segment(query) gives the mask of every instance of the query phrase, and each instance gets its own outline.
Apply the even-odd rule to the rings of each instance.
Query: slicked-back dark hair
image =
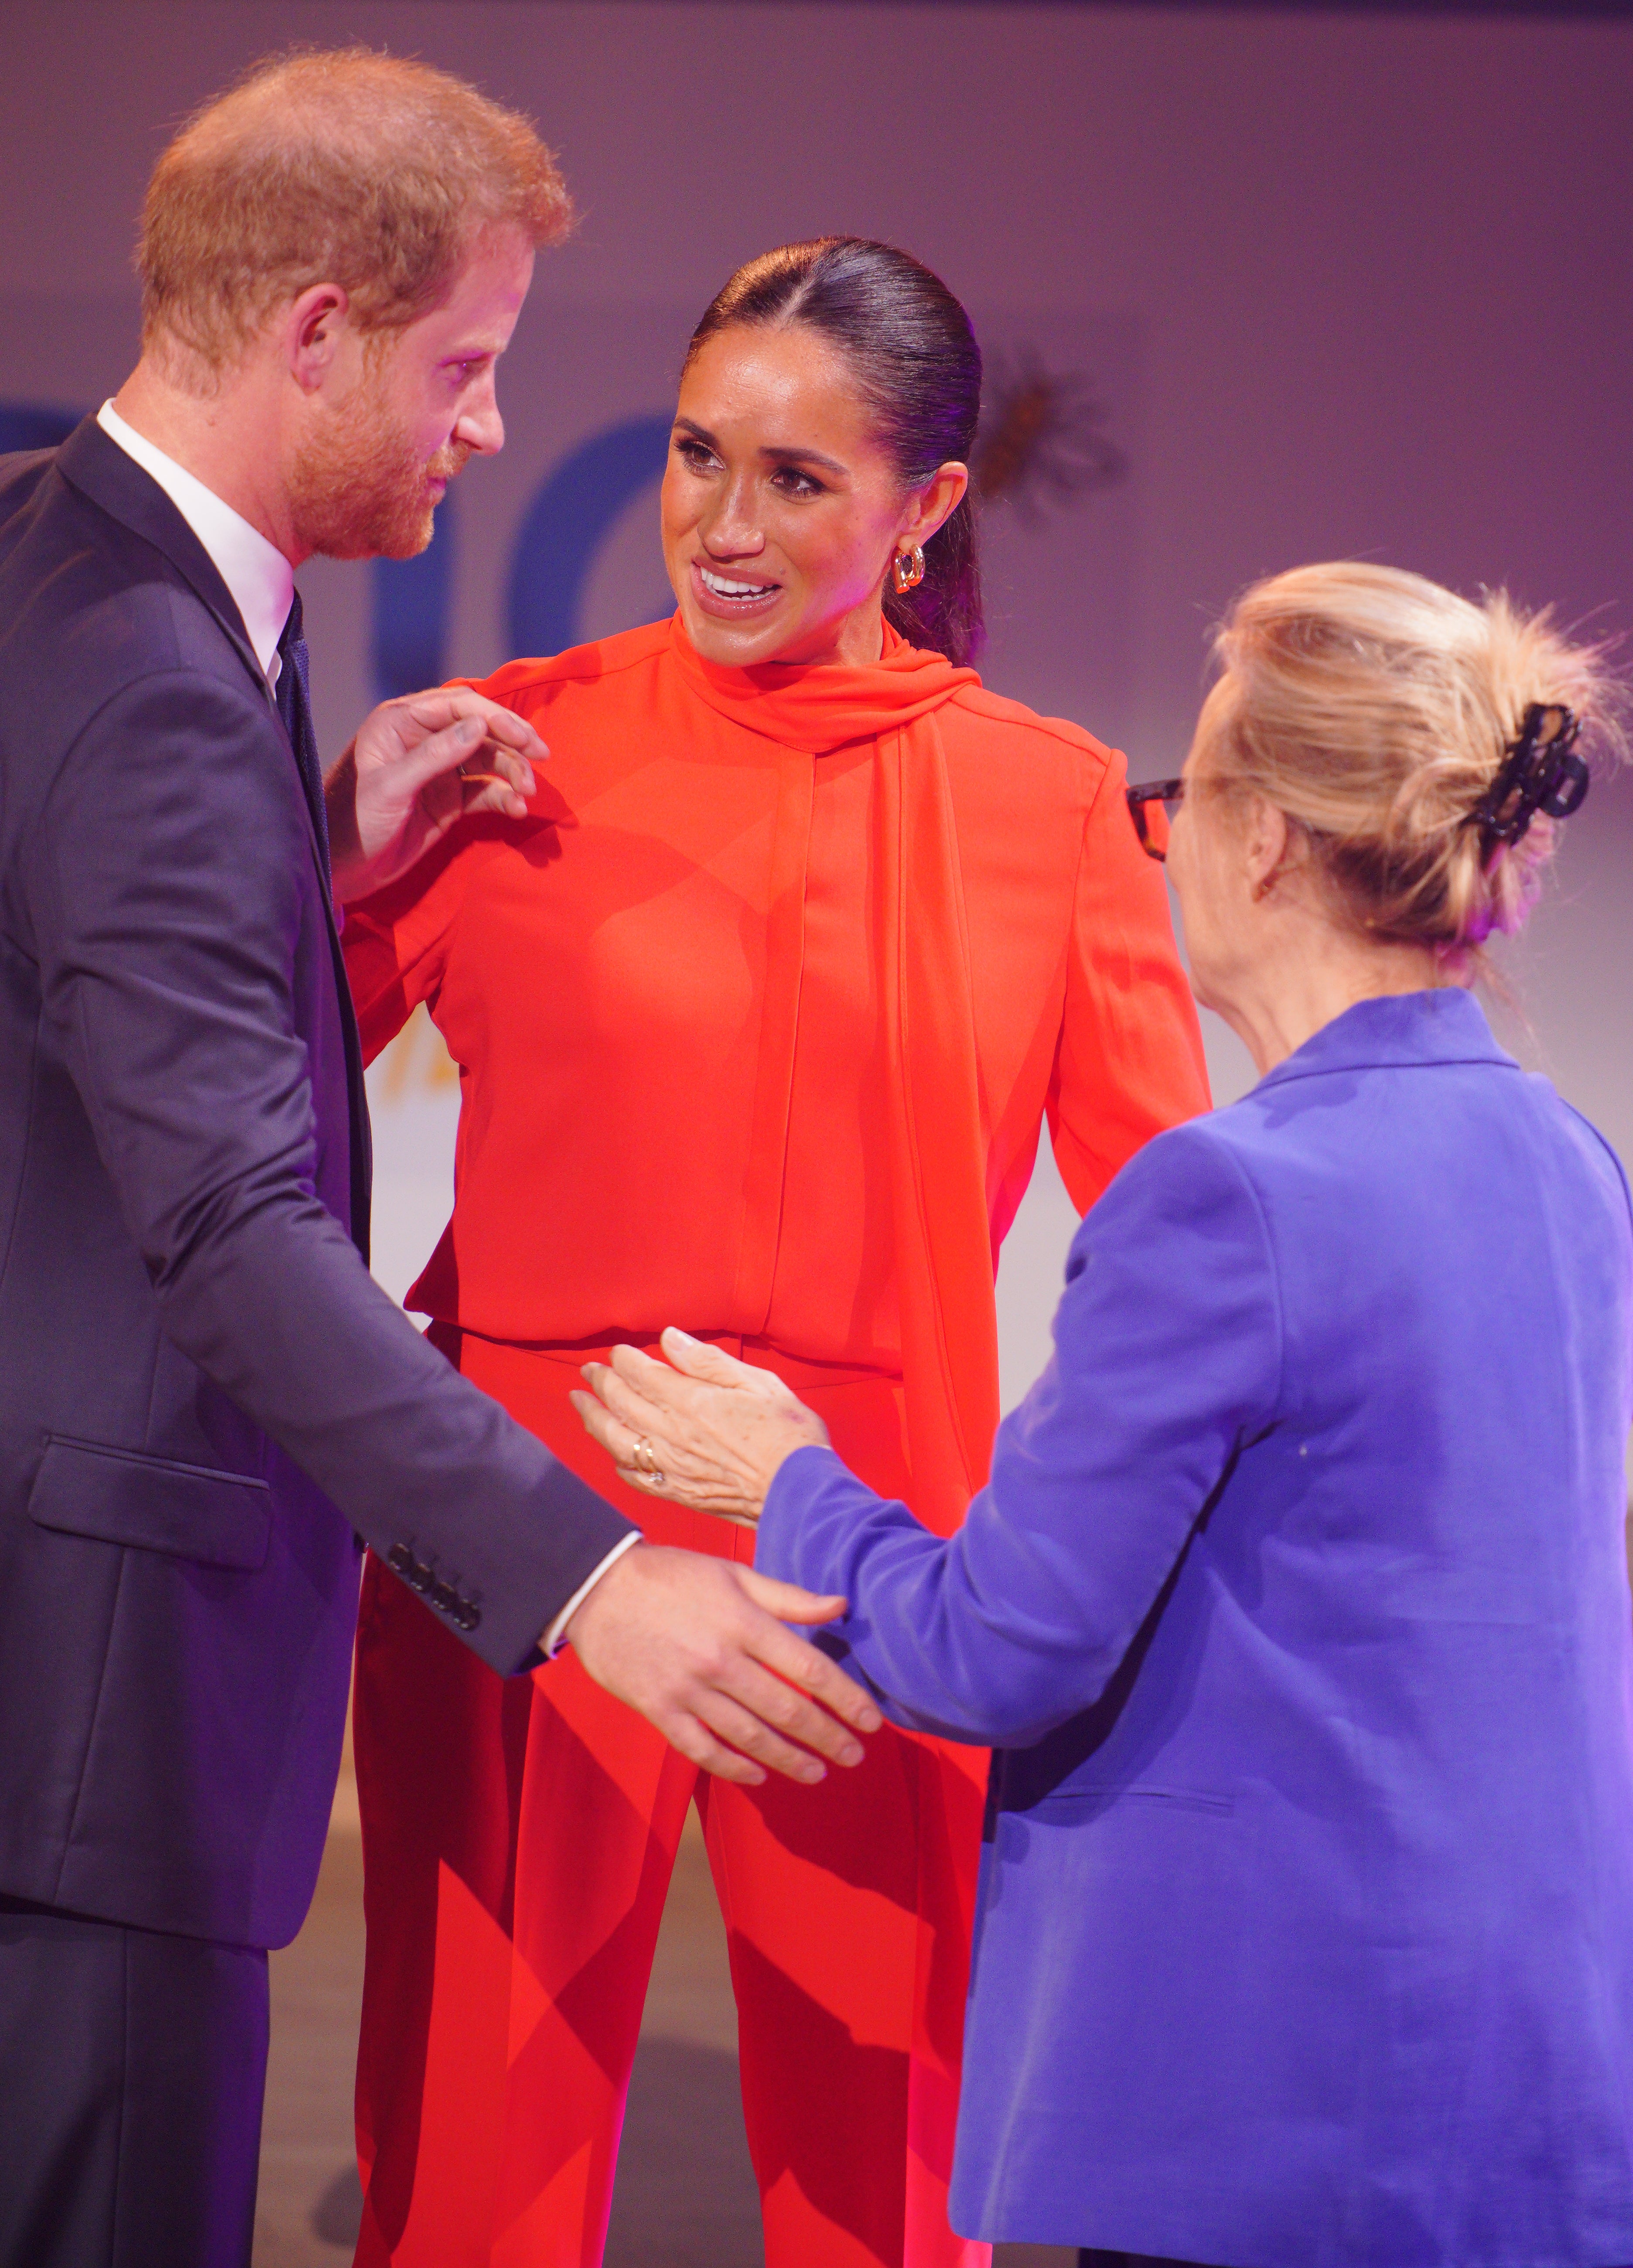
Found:
[[[975,443],[982,388],[982,357],[970,320],[960,301],[928,268],[898,247],[857,237],[830,237],[783,246],[747,263],[733,275],[701,319],[688,349],[688,366],[704,342],[732,325],[808,325],[846,355],[905,488],[922,487],[946,460],[968,460]],[[924,581],[909,593],[898,593],[887,577],[884,594],[885,615],[908,641],[964,664],[980,651],[984,628],[973,499],[968,493],[926,547]]]

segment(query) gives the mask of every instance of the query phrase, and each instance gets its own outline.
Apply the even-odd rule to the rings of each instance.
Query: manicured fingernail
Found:
[[[864,1752],[859,1744],[850,1743],[842,1751],[840,1761],[847,1766],[854,1766],[863,1760]]]
[[[807,1766],[802,1775],[806,1784],[814,1786],[823,1780],[827,1776],[825,1767],[819,1764],[813,1766]]]

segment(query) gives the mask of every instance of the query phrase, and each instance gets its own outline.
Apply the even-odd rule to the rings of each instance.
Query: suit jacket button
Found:
[[[406,1572],[406,1580],[414,1589],[422,1595],[429,1594],[434,1586],[435,1579],[432,1569],[424,1563],[412,1560]]]
[[[445,1614],[452,1614],[459,1604],[458,1594],[446,1581],[438,1581],[428,1594],[429,1602],[437,1609]]]
[[[468,1601],[462,1601],[456,1617],[458,1627],[467,1632],[474,1631],[480,1625],[482,1617],[480,1609]]]
[[[409,1570],[414,1565],[412,1554],[401,1543],[393,1545],[386,1556],[386,1563],[389,1568],[400,1576],[406,1577]]]

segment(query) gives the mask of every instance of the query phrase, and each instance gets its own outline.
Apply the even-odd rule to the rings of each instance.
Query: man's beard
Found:
[[[426,461],[392,416],[383,387],[361,385],[345,413],[318,430],[298,458],[291,475],[290,497],[297,534],[307,550],[339,559],[407,558],[423,551],[432,538],[435,500],[427,487],[433,475],[452,481],[473,453],[467,446],[450,440]]]

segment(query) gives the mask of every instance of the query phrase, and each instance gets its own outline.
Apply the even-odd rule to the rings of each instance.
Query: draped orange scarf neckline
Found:
[[[979,673],[908,644],[886,622],[881,658],[872,665],[769,665],[742,669],[717,666],[701,656],[691,644],[677,614],[670,622],[671,650],[687,681],[706,703],[748,730],[816,756],[869,738],[878,740],[934,713],[959,688],[980,686]]]
[[[718,667],[695,652],[676,616],[670,626],[671,652],[687,684],[709,707],[747,730],[815,757],[871,739],[877,747],[875,876],[869,916],[876,937],[885,1028],[892,1189],[908,1440],[916,1512],[942,1533],[955,1526],[985,1476],[999,1409],[993,1255],[986,1182],[989,1141],[975,1043],[967,927],[955,823],[938,712],[960,689],[981,685],[977,672],[910,645],[886,624],[881,659],[871,666]]]

